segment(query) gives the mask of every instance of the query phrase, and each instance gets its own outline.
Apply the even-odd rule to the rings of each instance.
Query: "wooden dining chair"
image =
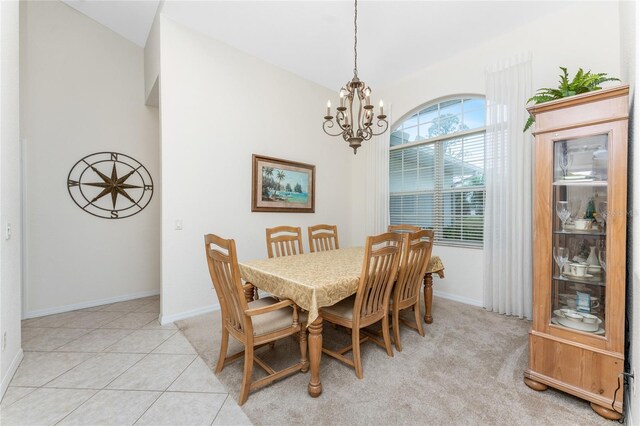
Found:
[[[299,314],[297,306],[290,300],[277,300],[271,297],[266,297],[250,302],[246,300],[238,264],[235,241],[224,239],[209,233],[205,238],[205,247],[210,275],[221,306],[222,324],[222,336],[219,358],[214,373],[219,374],[226,364],[238,359],[244,355],[244,370],[239,405],[246,403],[249,393],[298,371],[307,372],[309,365],[307,358],[306,314]],[[300,344],[301,358],[299,363],[276,372],[255,354],[255,350],[267,344],[291,335],[298,335]],[[244,350],[227,357],[228,339],[230,335],[244,344]],[[254,362],[268,373],[269,375],[251,383]]]
[[[324,353],[354,368],[358,378],[362,379],[363,375],[360,346],[362,342],[369,340],[385,348],[388,356],[393,356],[389,331],[389,303],[392,287],[399,264],[402,242],[405,236],[394,233],[384,233],[377,236],[367,237],[365,252],[360,280],[356,294],[345,299],[331,306],[319,309],[323,320],[351,329],[352,344],[336,351],[323,348]],[[361,333],[361,329],[381,321],[384,343],[380,342],[372,337]],[[353,359],[347,358],[344,354],[353,350]]]
[[[394,286],[391,301],[392,320],[395,346],[398,351],[402,351],[400,336],[400,320],[408,326],[417,330],[420,335],[424,337],[424,333],[420,313],[420,289],[430,260],[433,244],[433,230],[422,230],[406,235],[397,280]],[[415,318],[415,324],[400,318],[400,311],[413,307]]]
[[[308,235],[310,252],[316,252],[339,249],[338,233],[337,226],[324,224],[317,225],[308,227]]]
[[[388,232],[405,233],[412,233],[420,231],[422,228],[413,225],[405,224],[401,224],[397,225],[389,225],[388,228]]]
[[[271,228],[266,228],[266,236],[268,257],[270,258],[286,256],[290,255],[303,254],[302,235],[300,227],[282,226]]]

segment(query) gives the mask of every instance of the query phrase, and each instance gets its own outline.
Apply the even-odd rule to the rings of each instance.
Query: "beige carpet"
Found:
[[[530,322],[486,312],[482,309],[438,298],[434,299],[434,323],[427,326],[425,339],[409,328],[402,328],[403,351],[389,359],[383,349],[371,343],[364,343],[362,351],[364,379],[358,381],[352,369],[326,356],[321,360],[321,378],[324,390],[320,398],[314,399],[307,395],[308,374],[297,374],[251,394],[242,409],[255,424],[446,424],[563,425],[618,424],[602,419],[592,411],[587,402],[551,389],[540,393],[531,390],[522,382],[522,374],[527,362],[527,334]],[[220,341],[220,318],[218,312],[178,322],[178,326],[212,370],[217,360]],[[260,350],[266,360],[274,366],[282,365],[278,360],[293,363],[299,358],[298,346],[293,340],[286,339],[278,343],[273,351],[266,347]],[[237,361],[225,367],[218,377],[236,401],[240,390],[243,364]],[[351,341],[343,331],[324,326],[324,346],[337,347]],[[241,348],[231,339],[230,354]],[[256,366],[253,377],[258,377],[262,371]]]

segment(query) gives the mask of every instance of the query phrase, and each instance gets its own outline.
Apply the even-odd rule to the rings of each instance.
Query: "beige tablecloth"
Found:
[[[308,325],[318,317],[318,308],[332,305],[356,292],[362,267],[364,251],[363,247],[358,247],[268,259],[248,261],[239,263],[242,278],[258,287],[278,297],[291,299],[300,307],[309,312]]]
[[[430,259],[429,265],[428,265],[426,273],[438,273],[444,270],[444,266],[439,256],[432,256]]]
[[[364,253],[364,247],[356,247],[336,250],[275,258],[240,262],[239,265],[242,278],[259,288],[281,298],[291,299],[300,307],[309,312],[308,325],[317,318],[319,308],[330,306],[355,293],[357,289],[361,273]],[[428,272],[436,272],[444,268],[438,256],[431,258]]]

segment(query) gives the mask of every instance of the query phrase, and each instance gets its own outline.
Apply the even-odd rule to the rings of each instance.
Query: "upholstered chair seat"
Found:
[[[349,321],[353,320],[353,312],[355,300],[355,295],[354,295],[342,300],[334,305],[322,308],[323,314],[326,317],[332,316],[333,317],[338,317]]]
[[[253,336],[259,336],[287,329],[292,327],[293,307],[286,307],[284,308],[269,312],[253,317]],[[248,303],[249,309],[259,308],[275,304],[280,301],[272,297],[265,297]],[[306,312],[300,311],[298,317],[298,322],[304,327],[306,323],[307,316]]]

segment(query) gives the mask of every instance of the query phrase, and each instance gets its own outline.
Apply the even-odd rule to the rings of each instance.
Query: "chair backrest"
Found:
[[[310,251],[315,252],[339,249],[338,233],[337,226],[324,224],[317,225],[308,227],[308,234]]]
[[[244,313],[248,306],[242,287],[241,277],[238,264],[235,242],[233,239],[227,240],[212,234],[207,234],[205,237],[205,248],[210,275],[221,306],[222,316],[224,321],[240,333],[246,333],[248,327],[252,327],[250,319]]]
[[[379,235],[367,237],[362,271],[354,306],[354,327],[364,322],[376,321],[383,317],[388,311],[390,294],[398,268],[404,235],[395,233],[384,233]]]
[[[420,231],[422,228],[413,225],[405,224],[401,224],[397,225],[389,225],[388,228],[388,232],[405,233],[412,233]]]
[[[407,301],[415,302],[418,297],[421,284],[426,272],[431,255],[433,244],[433,230],[423,230],[406,235],[398,276],[393,292],[393,298],[394,304],[398,305],[402,302]]]
[[[303,254],[302,238],[301,227],[281,226],[278,227],[270,228],[266,228],[266,237],[268,257],[270,258],[286,256],[299,254]]]

